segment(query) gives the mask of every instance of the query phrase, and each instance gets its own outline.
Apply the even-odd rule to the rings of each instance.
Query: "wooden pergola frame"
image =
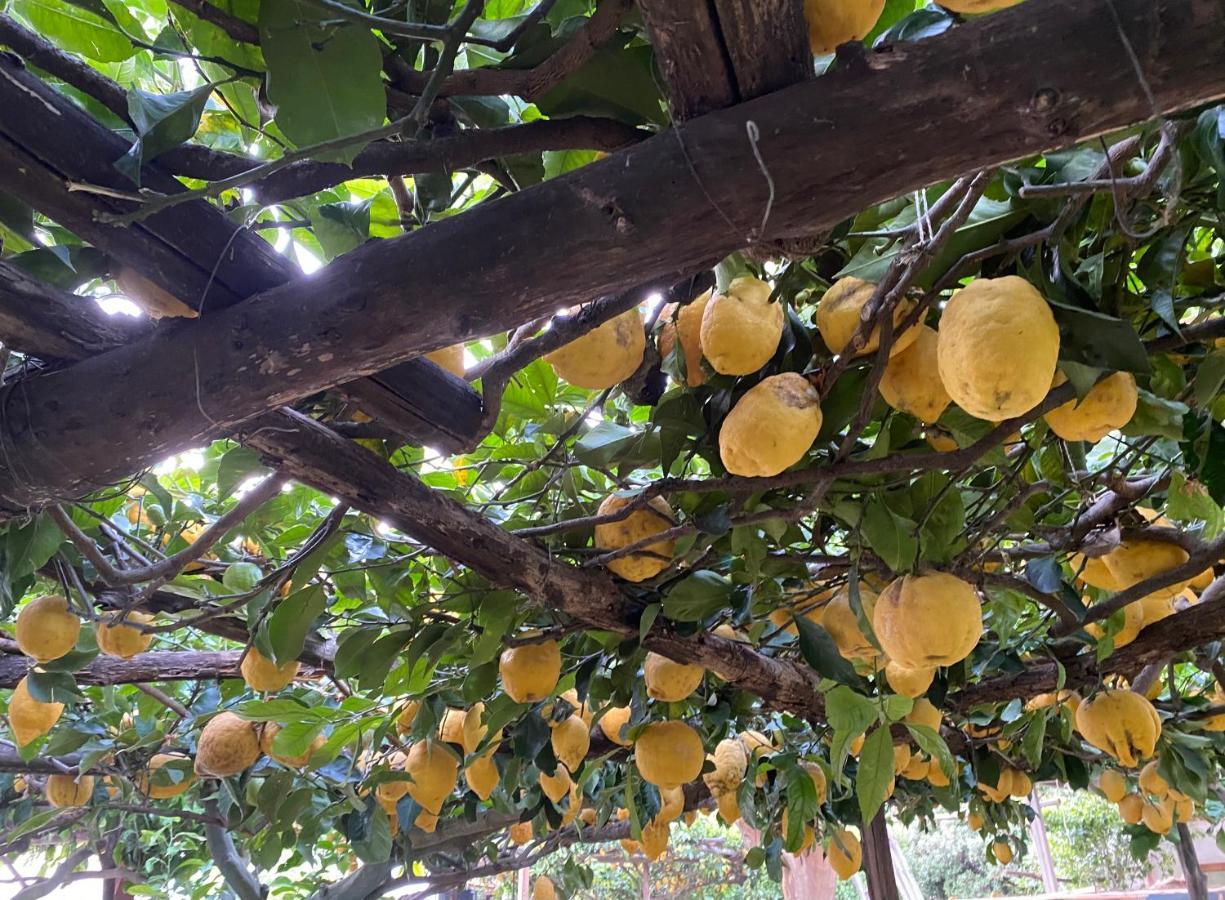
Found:
[[[24,67],[39,66],[114,108],[122,90],[7,19],[0,19],[0,39],[20,56],[0,55],[0,190],[10,193],[204,313],[199,319],[159,326],[121,325],[88,312],[79,301],[0,262],[0,341],[59,365],[5,386],[0,395],[0,507],[9,517],[77,497],[187,447],[228,434],[257,450],[281,473],[337,497],[490,579],[594,629],[636,636],[641,609],[603,571],[559,565],[542,547],[497,526],[289,406],[319,391],[335,390],[376,412],[379,425],[410,441],[456,451],[481,441],[496,402],[418,357],[427,351],[524,325],[563,307],[604,297],[609,309],[683,280],[738,248],[823,232],[865,206],[962,174],[1074,143],[1225,98],[1225,5],[1218,0],[1040,0],[960,26],[937,38],[867,53],[857,46],[840,49],[835,70],[813,79],[800,0],[638,1],[667,84],[675,124],[658,136],[584,120],[517,126],[438,148],[371,145],[351,171],[334,164],[295,164],[263,187],[273,199],[313,191],[361,174],[423,172],[443,159],[461,163],[519,150],[535,141],[616,150],[598,163],[402,237],[364,245],[305,280],[259,236],[238,227],[202,199],[142,217],[126,182],[110,165],[128,145]],[[773,707],[818,720],[824,713],[814,671],[706,633],[683,638],[661,620],[645,635],[644,646],[677,660],[702,664]],[[1102,665],[1068,672],[1068,684],[1106,672],[1132,672],[1172,651],[1225,635],[1215,599],[1153,627]],[[146,168],[143,184],[168,195],[183,190],[174,175],[233,170],[234,160],[183,147]],[[1053,689],[1052,663],[1003,684],[981,684],[965,691],[964,704]],[[458,72],[450,92],[536,89]],[[590,29],[616,27],[628,0],[604,0]],[[228,675],[234,661],[220,655],[208,664]],[[400,89],[413,89],[415,74],[405,72]]]

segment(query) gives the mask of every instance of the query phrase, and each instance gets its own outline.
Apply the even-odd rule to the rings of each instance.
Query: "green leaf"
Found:
[[[834,732],[831,741],[831,757],[835,779],[840,779],[850,742],[866,731],[868,727],[880,720],[880,711],[872,701],[842,684],[833,688],[825,694],[826,717]]]
[[[354,852],[365,864],[376,864],[386,862],[390,857],[392,842],[389,818],[380,806],[374,804],[370,812],[370,817],[368,825],[361,837],[350,842]]]
[[[956,764],[950,751],[945,741],[935,730],[923,725],[908,724],[907,729],[920,749],[930,757],[937,760],[943,772],[952,782],[957,779]]]
[[[1201,407],[1208,407],[1220,395],[1222,387],[1225,383],[1225,349],[1216,349],[1207,355],[1196,367],[1194,385],[1194,394],[1197,404]]]
[[[113,21],[63,0],[14,0],[10,9],[28,22],[40,35],[64,49],[96,61],[106,63],[122,62],[132,55],[136,48]]]
[[[613,118],[632,124],[666,124],[661,95],[653,70],[651,48],[646,46],[619,47],[611,43],[603,46],[576,72],[558,84],[537,100],[536,106],[548,116],[553,118],[580,115],[593,115]]]
[[[1121,429],[1122,433],[1129,436],[1157,435],[1179,441],[1183,436],[1183,418],[1189,411],[1189,407],[1181,402],[1163,399],[1141,388],[1138,392],[1137,410],[1128,424]]]
[[[544,151],[543,156],[545,179],[551,179],[584,166],[599,159],[600,155],[597,151],[581,150],[563,150],[559,151]]]
[[[8,565],[8,577],[14,581],[36,572],[52,558],[64,540],[64,536],[51,518],[45,514],[41,514],[25,525],[11,530],[7,536],[6,558]]]
[[[267,95],[277,109],[275,121],[285,136],[299,148],[350,136],[378,127],[385,119],[386,99],[381,77],[382,59],[379,42],[367,27],[347,24],[321,25],[322,20],[334,20],[335,16],[298,0],[263,0],[259,9],[260,43],[268,69]],[[327,156],[350,163],[363,145],[355,144]]]
[[[370,225],[370,201],[358,203],[334,203],[322,204],[311,209],[310,218],[314,232],[328,260],[354,249],[369,239]]]
[[[1060,330],[1060,359],[1110,371],[1125,371],[1143,375],[1148,374],[1151,370],[1147,352],[1131,322],[1047,299]]]
[[[128,112],[138,136],[128,153],[115,163],[116,168],[139,186],[141,182],[141,167],[161,154],[191,139],[197,130],[204,107],[213,90],[213,84],[206,84],[196,89],[166,94],[155,94],[136,89],[128,93]]]
[[[893,512],[877,495],[867,504],[861,524],[862,536],[872,550],[895,572],[907,571],[913,564],[917,553],[916,523]]]
[[[641,643],[649,633],[662,609],[662,605],[658,603],[651,603],[644,609],[639,622],[639,642]]]
[[[274,661],[283,664],[298,658],[302,653],[307,635],[316,620],[328,604],[328,596],[321,585],[313,585],[291,594],[279,603],[267,621],[267,633]]]
[[[702,570],[692,574],[676,584],[663,599],[663,611],[665,616],[675,621],[699,621],[731,605],[732,587],[730,580],[711,571]]]
[[[878,727],[867,736],[860,755],[856,778],[856,793],[863,823],[871,821],[885,800],[889,785],[894,777],[894,757],[891,733],[888,727]]]
[[[268,469],[262,464],[259,454],[245,447],[238,446],[226,451],[219,462],[216,477],[218,500],[228,499],[247,479],[266,473]]]
[[[941,473],[931,472],[920,477],[911,488],[910,493],[915,516],[921,524],[919,532],[920,556],[924,559],[939,562],[949,562],[964,542],[959,539],[965,524],[965,506],[960,492],[947,476]]]
[[[78,688],[75,680],[71,674],[66,672],[46,672],[33,669],[27,675],[27,688],[32,698],[43,703],[57,702],[68,704],[84,699]]]
[[[574,447],[574,455],[585,465],[602,468],[620,459],[626,451],[641,439],[641,433],[611,421],[606,420],[601,422],[576,441]]]
[[[801,653],[808,664],[822,676],[846,685],[862,690],[864,682],[856,672],[850,662],[842,656],[828,631],[805,616],[800,615],[794,619],[797,628]]]
[[[1166,511],[1171,518],[1178,521],[1204,521],[1206,525],[1203,536],[1207,540],[1213,540],[1225,526],[1225,513],[1213,498],[1205,485],[1195,480],[1189,480],[1183,472],[1176,469],[1172,474],[1167,503]]]
[[[1032,768],[1037,768],[1041,759],[1043,743],[1044,742],[1049,719],[1048,710],[1042,710],[1030,722],[1022,742],[1022,750],[1028,762]]]

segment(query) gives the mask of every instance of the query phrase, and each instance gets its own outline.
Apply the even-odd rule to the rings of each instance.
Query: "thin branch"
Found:
[[[102,554],[98,547],[71,519],[60,506],[48,506],[48,513],[60,529],[97,570],[102,580],[111,587],[119,587],[175,577],[186,566],[203,556],[230,531],[262,505],[280,493],[285,480],[271,475],[244,494],[233,507],[205,529],[194,542],[180,552],[149,566],[126,570],[117,569]]]
[[[236,17],[204,0],[171,0],[177,5],[218,27],[237,42],[258,45],[260,41],[258,29],[255,25]]]
[[[203,806],[211,821],[205,823],[206,842],[214,864],[221,873],[226,883],[240,900],[263,900],[263,889],[257,877],[248,867],[243,857],[236,848],[227,826],[215,823],[224,821],[214,796],[203,801]]]

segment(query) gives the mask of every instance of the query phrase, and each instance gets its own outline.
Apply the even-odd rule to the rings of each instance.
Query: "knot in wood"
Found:
[[[1034,95],[1032,102],[1032,107],[1035,112],[1042,113],[1048,112],[1054,109],[1060,102],[1061,96],[1058,90],[1049,87],[1039,89]]]

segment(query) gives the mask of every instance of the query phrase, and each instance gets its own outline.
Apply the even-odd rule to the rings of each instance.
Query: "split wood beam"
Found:
[[[511,328],[565,307],[690,268],[739,247],[752,235],[781,236],[829,228],[867,206],[966,171],[982,169],[1225,97],[1225,7],[1217,0],[1154,4],[1147,0],[1033,1],[953,29],[937,38],[887,49],[807,82],[695,119],[583,169],[399,238],[366,244],[309,278],[278,287],[68,369],[24,381],[1,401],[0,441],[11,464],[0,476],[2,504],[15,511],[83,492],[293,401],[450,344]],[[0,104],[23,101],[8,77],[0,81]],[[1124,41],[1141,66],[1150,92],[1140,91]],[[133,403],[132,376],[142,378],[140,402]],[[15,180],[0,159],[0,187]],[[42,107],[29,112],[54,133]],[[115,207],[131,211],[133,204],[111,199]],[[761,138],[749,141],[749,122]]]
[[[219,209],[203,201],[187,202],[125,228],[101,222],[103,216],[132,207],[113,195],[130,196],[136,187],[112,165],[126,153],[130,144],[22,67],[14,56],[0,56],[0,189],[10,194],[101,249],[117,263],[137,271],[201,313],[201,322],[254,294],[280,286],[297,291],[306,283],[295,265],[255,232],[235,225]],[[406,358],[382,379],[358,386],[368,394],[381,397],[402,390],[384,405],[397,416],[384,423],[415,442],[450,448],[469,445],[476,439],[481,417],[481,398],[469,386],[426,360]],[[131,398],[156,374],[151,359],[139,358],[118,377]],[[143,169],[142,187],[174,194],[185,190],[175,179],[153,165]],[[210,355],[210,349],[195,342],[185,356],[159,361],[195,378],[197,360]],[[183,331],[188,322],[164,319],[152,332],[159,337]],[[200,434],[202,440],[223,436],[227,430],[220,425]],[[201,405],[207,418],[206,385],[201,378],[192,394],[201,391]]]
[[[239,664],[244,650],[226,651],[158,651],[142,653],[126,659],[100,655],[86,665],[72,673],[77,683],[85,685],[109,685],[157,683],[171,681],[201,681],[240,677]],[[20,655],[2,655],[0,659],[0,689],[11,689],[28,674],[30,660]],[[302,670],[302,677],[309,677],[313,672],[307,667]]]

